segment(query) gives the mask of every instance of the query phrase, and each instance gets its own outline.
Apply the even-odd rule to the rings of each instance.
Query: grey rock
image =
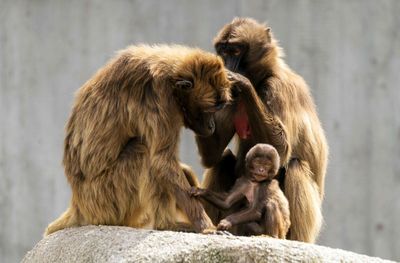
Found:
[[[69,262],[186,262],[323,262],[391,262],[379,258],[362,255],[347,251],[293,241],[281,240],[265,237],[243,237],[201,234],[137,229],[127,227],[107,226],[86,226],[78,228],[72,228],[59,231],[42,239],[31,251],[27,253],[22,262],[26,263]]]

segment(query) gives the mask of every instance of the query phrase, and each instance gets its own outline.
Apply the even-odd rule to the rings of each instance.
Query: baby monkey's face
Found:
[[[250,164],[248,166],[248,171],[252,179],[258,182],[265,181],[263,180],[269,179],[273,179],[273,174],[270,172],[273,167],[273,162],[267,158],[265,157],[255,157],[255,158],[251,160]]]

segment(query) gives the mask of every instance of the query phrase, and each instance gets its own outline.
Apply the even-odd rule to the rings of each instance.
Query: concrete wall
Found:
[[[288,63],[305,78],[310,85],[330,144],[331,151],[324,206],[325,228],[318,243],[381,257],[400,260],[400,202],[398,196],[400,192],[400,52],[400,0],[387,0],[293,1],[289,0],[255,1],[244,0],[168,1],[100,1],[0,0],[0,262],[16,262],[40,239],[45,226],[67,207],[70,193],[61,165],[63,128],[70,110],[74,91],[118,50],[132,43],[145,42],[172,42],[198,46],[212,51],[211,40],[220,27],[235,16],[250,16],[269,23],[286,52]],[[182,159],[194,166],[201,173],[191,134],[186,132],[181,147]]]

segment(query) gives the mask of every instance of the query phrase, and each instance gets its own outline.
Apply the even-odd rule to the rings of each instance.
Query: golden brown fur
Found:
[[[286,65],[282,58],[282,52],[268,27],[248,18],[236,18],[231,23],[224,26],[215,39],[215,44],[218,53],[223,55],[219,49],[228,46],[239,43],[244,52],[235,71],[239,72],[249,79],[251,83],[241,80],[243,88],[240,92],[239,97],[245,104],[253,136],[248,140],[239,140],[238,144],[237,161],[230,156],[228,160],[220,155],[235,132],[232,122],[233,107],[225,109],[216,115],[218,129],[212,137],[206,138],[197,138],[198,143],[203,162],[207,167],[212,168],[206,171],[203,186],[216,191],[228,190],[236,179],[229,174],[225,172],[227,165],[235,167],[235,173],[239,174],[243,169],[244,157],[247,151],[256,143],[270,143],[277,149],[281,159],[281,165],[287,169],[284,179],[284,192],[289,202],[291,225],[288,238],[307,242],[315,242],[322,224],[321,204],[324,196],[324,183],[327,164],[328,148],[325,136],[316,112],[315,106],[308,87],[304,80]],[[205,208],[214,222],[218,222],[221,212],[209,207]],[[209,145],[215,145],[212,152]]]
[[[203,232],[214,227],[199,202],[190,198],[187,192],[190,186],[198,184],[197,179],[189,167],[179,163],[177,151],[180,130],[184,125],[201,132],[209,132],[208,124],[213,114],[213,107],[217,100],[227,102],[230,98],[230,84],[225,73],[222,60],[215,55],[196,49],[179,46],[169,46],[165,45],[153,46],[141,45],[129,47],[122,51],[82,86],[77,93],[74,105],[66,127],[64,158],[65,173],[72,189],[72,199],[69,207],[63,215],[47,227],[46,234],[68,227],[92,224],[121,225],[141,228],[162,229],[173,229],[181,223],[191,224],[196,231]],[[181,90],[178,86],[179,80],[189,81],[194,85],[188,90]],[[190,118],[204,119],[204,124]]]

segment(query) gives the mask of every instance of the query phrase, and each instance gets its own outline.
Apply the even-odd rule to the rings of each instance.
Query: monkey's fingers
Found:
[[[218,231],[214,228],[206,228],[208,229],[204,229],[202,232],[202,234],[208,234],[206,235],[211,234],[217,234]]]
[[[231,71],[230,70],[225,68],[225,70],[227,74],[228,80],[233,81],[235,80],[235,73]]]
[[[250,86],[252,85],[249,79],[241,74],[239,73],[233,72],[226,69],[228,77],[228,80],[230,80],[234,86]]]
[[[192,196],[198,196],[199,192],[197,187],[191,187],[188,191],[189,195]]]
[[[217,230],[216,233],[217,235],[230,236],[235,236],[233,234],[228,231],[222,230]]]

